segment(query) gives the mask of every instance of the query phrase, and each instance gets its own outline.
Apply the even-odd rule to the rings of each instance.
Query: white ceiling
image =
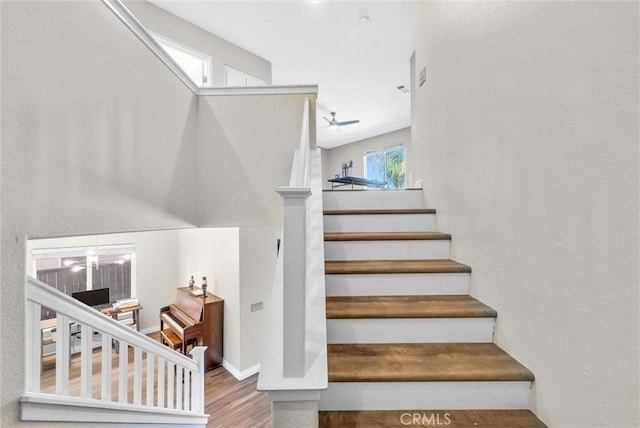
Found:
[[[150,0],[156,5],[272,62],[272,84],[319,84],[319,92],[317,104],[318,146],[330,148],[400,129],[410,126],[410,94],[400,92],[396,86],[410,84],[410,58],[414,50],[414,3],[410,1],[314,1],[308,0],[286,1],[226,1]],[[329,117],[331,111],[337,112],[338,121],[360,119],[361,123],[336,129],[326,127],[322,116]],[[361,24],[361,18],[369,17],[368,25]]]

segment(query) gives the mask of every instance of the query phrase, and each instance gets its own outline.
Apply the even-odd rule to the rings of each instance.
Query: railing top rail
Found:
[[[27,276],[27,287],[26,291],[27,299],[84,324],[99,332],[111,335],[113,338],[122,340],[131,345],[152,353],[168,361],[186,368],[197,373],[199,368],[195,361],[174,351],[154,340],[137,332],[113,319],[98,312],[94,309],[80,302],[44,283],[30,276]]]
[[[277,85],[255,86],[228,86],[198,87],[197,94],[201,96],[227,96],[250,95],[271,95],[294,94],[312,94],[317,95],[318,91],[318,84],[292,84],[290,85]]]

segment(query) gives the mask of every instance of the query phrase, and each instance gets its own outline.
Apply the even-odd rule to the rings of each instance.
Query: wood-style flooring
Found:
[[[470,273],[472,269],[468,266],[451,260],[337,260],[325,261],[325,272],[327,275],[336,274],[384,274],[407,273]]]
[[[326,298],[326,313],[328,319],[350,319],[405,318],[448,318],[497,317],[496,311],[468,295],[411,295],[409,296],[332,296]]]
[[[207,428],[267,428],[271,426],[271,417],[270,402],[266,393],[258,392],[256,388],[258,374],[239,382],[223,366],[205,373],[205,410],[210,416]],[[41,378],[41,391],[47,393],[53,393],[55,389],[55,355],[43,357],[43,370]],[[80,396],[80,354],[74,354],[71,359],[69,382],[69,392],[71,396]],[[96,348],[93,353],[93,398],[100,398],[101,348]],[[114,352],[112,364],[112,400],[117,401],[118,357]],[[133,403],[133,378],[129,374],[128,385],[128,402]],[[143,382],[142,389],[142,399],[144,404],[146,395],[146,386]],[[129,357],[129,366],[133,366],[133,352],[130,348]],[[159,333],[154,333],[149,336],[159,341]],[[144,373],[146,370],[146,360],[142,365]]]
[[[440,382],[463,381],[534,381],[534,374],[493,343],[415,343],[395,344],[328,344],[329,382]]]

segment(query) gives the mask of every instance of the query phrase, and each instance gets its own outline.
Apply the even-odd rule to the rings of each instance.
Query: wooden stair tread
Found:
[[[325,261],[325,274],[383,274],[406,273],[470,273],[472,269],[468,266],[448,259],[435,259],[431,260],[347,260]]]
[[[326,297],[326,309],[327,319],[400,318],[459,318],[490,317],[494,318],[498,315],[496,311],[470,296],[466,295],[413,295],[409,296],[352,296]]]
[[[367,428],[374,427],[399,428],[409,426],[447,426],[465,428],[471,427],[490,428],[546,428],[545,424],[540,421],[530,410],[521,409],[515,410],[402,410],[380,411],[319,411],[319,428]],[[414,416],[418,422],[414,424]]]
[[[332,232],[323,234],[325,241],[374,241],[397,240],[451,240],[451,235],[449,234],[438,232]]]
[[[424,382],[435,381],[439,382],[454,381],[534,381],[534,374],[493,343],[402,343],[400,344],[328,344],[328,366],[330,382]]]
[[[397,214],[435,214],[437,210],[433,209],[351,209],[347,210],[325,210],[323,215],[374,215]]]

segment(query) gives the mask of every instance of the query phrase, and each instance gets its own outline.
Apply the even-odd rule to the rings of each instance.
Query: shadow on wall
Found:
[[[226,97],[201,97],[198,113],[198,183],[199,191],[198,202],[200,227],[222,226],[251,226],[280,225],[282,221],[282,201],[275,189],[288,183],[293,155],[299,144],[305,94],[290,95],[269,95]]]

